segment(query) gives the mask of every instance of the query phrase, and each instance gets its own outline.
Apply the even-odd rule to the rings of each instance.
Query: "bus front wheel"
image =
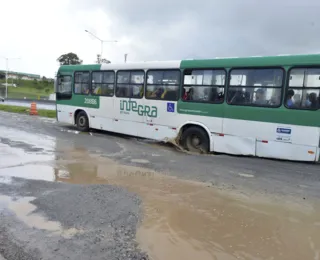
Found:
[[[79,131],[86,132],[89,130],[89,123],[87,115],[84,111],[82,111],[78,113],[76,119],[76,124]]]
[[[208,153],[209,151],[209,139],[207,134],[206,131],[199,127],[195,127],[194,126],[187,128],[182,134],[181,138],[183,147],[190,152],[203,153]]]

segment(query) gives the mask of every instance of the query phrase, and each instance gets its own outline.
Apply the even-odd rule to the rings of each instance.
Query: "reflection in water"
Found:
[[[35,156],[30,162],[26,159],[23,165],[11,171],[7,169],[11,176],[25,176],[78,184],[110,184],[122,186],[133,192],[138,193],[143,200],[144,214],[143,220],[137,234],[137,238],[142,248],[148,252],[153,259],[199,259],[203,260],[210,259],[297,259],[320,259],[320,220],[319,208],[312,209],[307,211],[302,206],[298,208],[267,204],[252,197],[251,201],[210,188],[201,183],[182,180],[142,168],[120,165],[113,161],[98,154],[89,154],[85,148],[70,147],[63,142],[57,140],[55,156],[42,160]],[[52,226],[59,228],[54,224],[42,221],[46,227]],[[35,170],[40,165],[45,165],[47,170]],[[0,169],[0,175],[6,175],[6,171]],[[26,222],[33,223],[37,222],[25,218]],[[6,147],[6,154],[10,154],[10,148]],[[27,215],[27,210],[19,216]],[[18,213],[18,208],[13,209]]]
[[[26,197],[18,199],[13,200],[12,198],[5,196],[0,196],[0,210],[2,203],[7,208],[14,212],[17,218],[24,222],[27,225],[32,228],[42,229],[50,232],[54,235],[59,235],[64,237],[69,238],[76,234],[81,232],[74,228],[68,229],[63,229],[60,223],[46,220],[44,217],[38,214],[33,214],[37,207],[30,203],[30,202],[36,198],[30,197]]]

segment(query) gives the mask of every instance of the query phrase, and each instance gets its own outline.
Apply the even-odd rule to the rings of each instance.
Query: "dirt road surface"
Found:
[[[121,259],[216,259],[220,260],[247,259],[320,259],[320,165],[224,155],[193,155],[181,152],[172,147],[141,139],[100,132],[80,133],[73,128],[61,125],[50,119],[0,112],[0,259]]]

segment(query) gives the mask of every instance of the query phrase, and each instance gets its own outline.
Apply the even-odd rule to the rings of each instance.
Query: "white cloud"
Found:
[[[41,0],[13,0],[5,2],[3,8],[7,11],[0,14],[0,24],[7,24],[1,27],[0,56],[11,57],[21,57],[21,60],[9,60],[9,69],[11,70],[39,74],[49,77],[53,77],[59,66],[56,60],[62,53],[72,52],[76,53],[86,63],[93,63],[100,52],[100,42],[84,31],[87,29],[95,33],[101,38],[107,40],[109,39],[114,40],[108,32],[108,27],[112,26],[112,23],[104,12],[98,9],[86,11],[82,10],[75,10],[71,12],[68,8],[68,1],[64,0],[47,1]],[[125,37],[120,37],[121,43],[104,43],[104,53],[107,58],[113,60],[123,60],[123,55],[126,50],[126,46],[130,44],[130,39]],[[0,69],[5,69],[5,60],[0,58]]]
[[[0,56],[16,57],[20,56],[22,60],[13,60],[9,62],[10,69],[53,77],[58,68],[57,58],[63,53],[74,52],[86,63],[93,63],[100,52],[100,42],[85,32],[86,28],[104,40],[119,40],[119,43],[104,43],[104,57],[114,62],[123,62],[125,52],[129,54],[128,59],[136,61],[141,60],[158,60],[192,58],[207,58],[219,56],[269,55],[283,53],[293,53],[318,52],[320,48],[320,24],[318,12],[320,5],[319,0],[308,0],[302,1],[294,0],[288,1],[270,0],[266,2],[259,0],[226,0],[222,2],[217,0],[160,0],[116,0],[10,0],[1,4],[0,22],[1,26]],[[5,61],[0,59],[0,69],[5,69]]]

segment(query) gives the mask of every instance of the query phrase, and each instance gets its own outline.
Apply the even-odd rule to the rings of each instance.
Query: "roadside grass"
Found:
[[[26,107],[17,106],[7,105],[0,104],[0,110],[2,111],[15,113],[28,114],[30,113],[30,108]],[[54,110],[52,110],[38,109],[38,115],[43,117],[54,118],[56,117],[56,111]]]
[[[36,99],[45,97],[49,97],[50,94],[54,92],[54,88],[53,83],[45,81],[39,80],[41,81],[25,80],[19,80],[13,79],[15,80],[8,79],[8,84],[12,84],[12,83],[17,85],[17,87],[9,86],[8,87],[8,98],[12,98],[21,99],[25,98],[32,99]],[[0,83],[0,95],[4,96],[5,92],[5,85],[4,87],[5,80],[1,78]]]

